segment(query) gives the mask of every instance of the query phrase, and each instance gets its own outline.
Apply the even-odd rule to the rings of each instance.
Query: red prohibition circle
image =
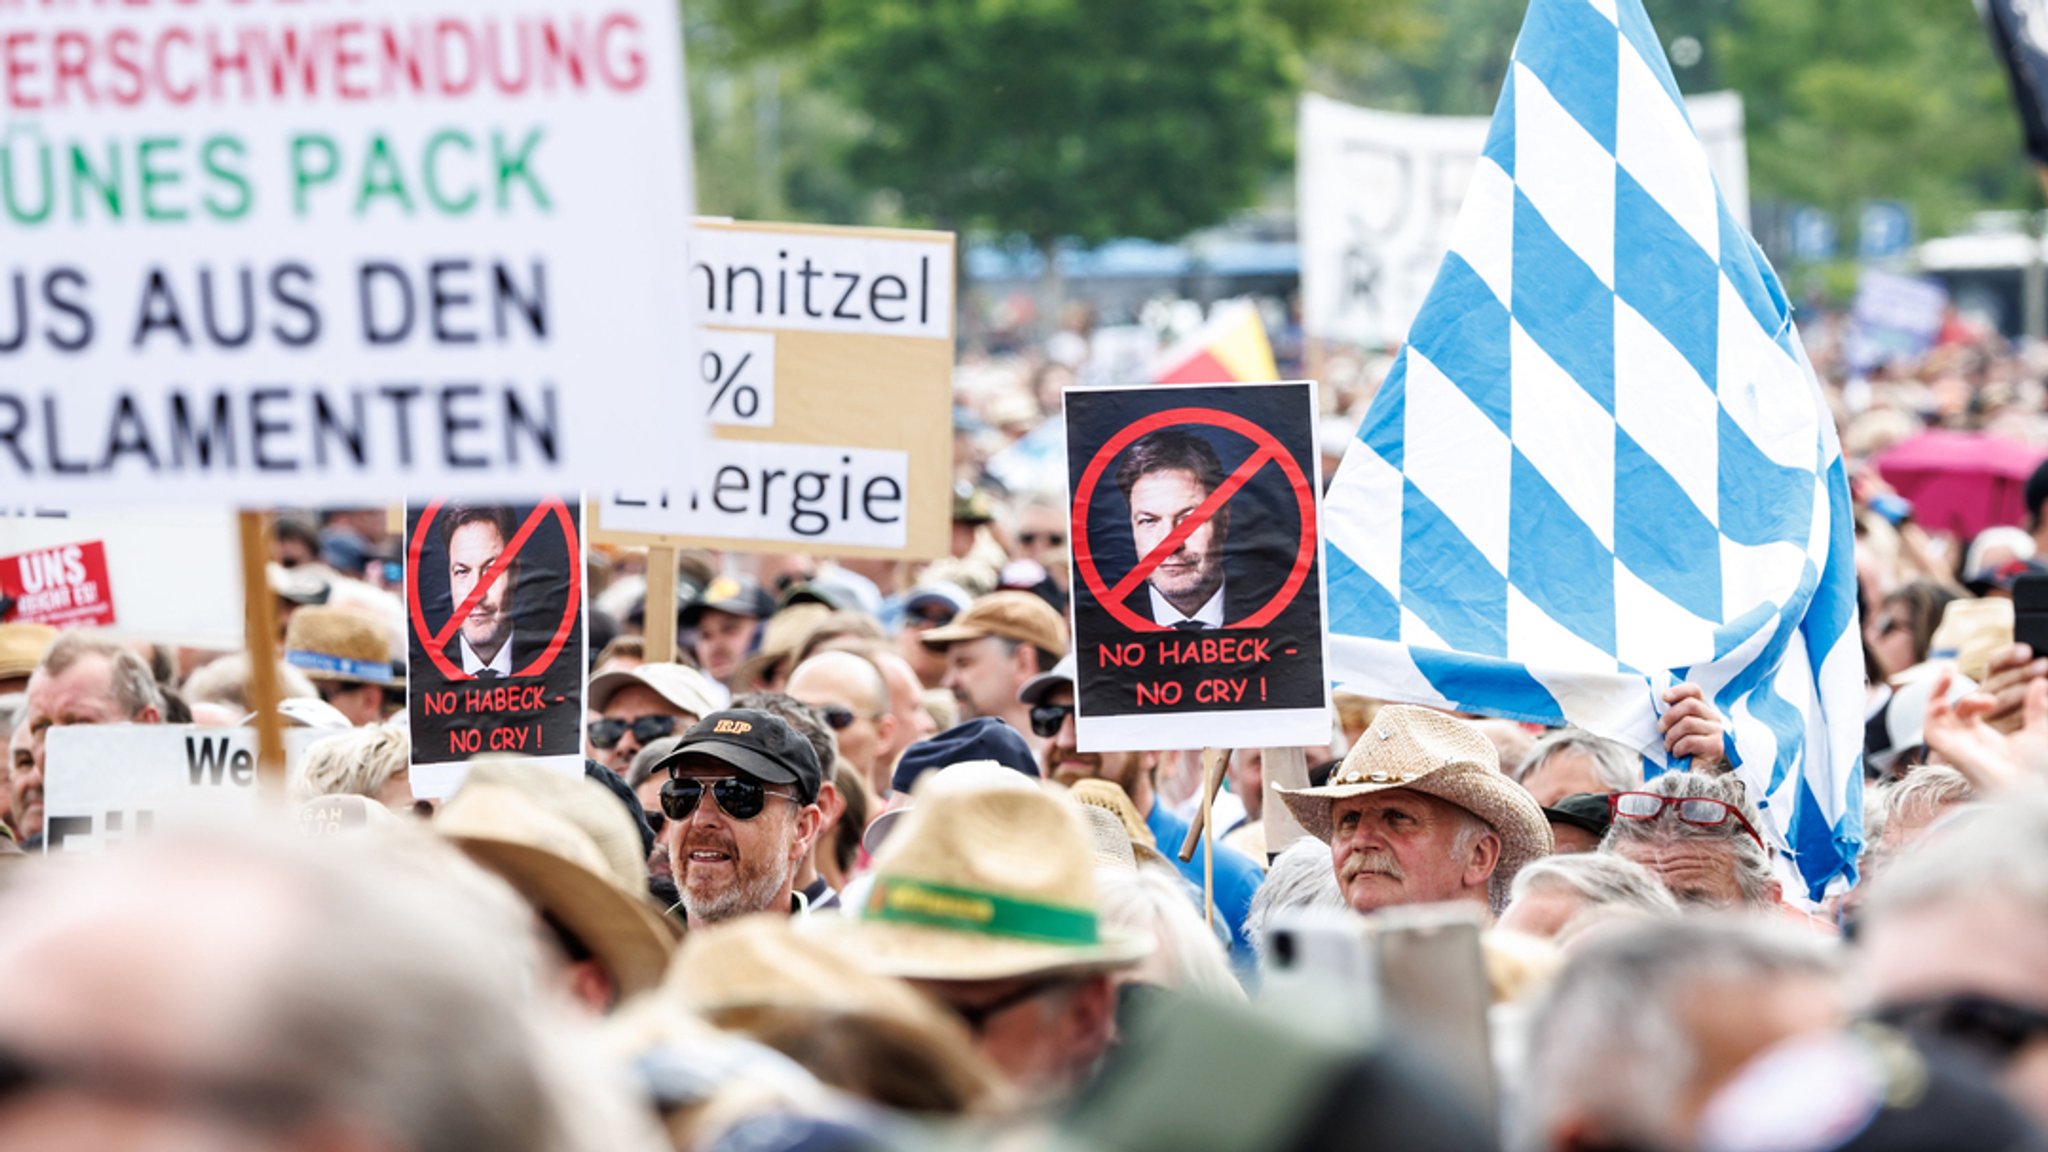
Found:
[[[552,512],[563,529],[570,585],[564,613],[548,646],[540,655],[513,675],[523,677],[543,674],[559,654],[574,628],[581,601],[581,548],[573,517],[562,500],[551,496],[537,503],[527,522],[507,545],[500,559],[506,563],[520,551],[546,513]],[[434,518],[447,502],[437,499],[425,506],[408,545],[408,609],[415,636],[421,637],[424,650],[439,671],[450,681],[474,680],[441,652],[449,637],[445,634],[438,636],[425,624],[420,595],[420,565],[423,546]],[[451,630],[459,628],[460,612],[452,612],[448,624]],[[502,568],[497,576],[478,582],[485,589],[503,575]],[[462,605],[451,604],[451,609],[459,609]]]
[[[1263,627],[1292,603],[1312,567],[1318,535],[1313,490],[1292,455],[1267,430],[1235,414],[1210,408],[1187,407],[1162,410],[1132,423],[1103,445],[1091,460],[1076,489],[1069,538],[1086,547],[1075,547],[1074,557],[1082,579],[1099,604],[1119,622],[1134,631],[1161,632],[1172,630],[1114,600],[1096,567],[1087,521],[1094,491],[1111,461],[1140,436],[1164,427],[1192,424],[1218,427],[1239,434],[1270,455],[1292,484],[1300,513],[1301,537],[1289,575],[1274,596],[1261,608],[1236,622],[1226,622],[1224,628]]]

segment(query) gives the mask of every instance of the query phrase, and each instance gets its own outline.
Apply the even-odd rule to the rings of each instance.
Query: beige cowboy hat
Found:
[[[1553,851],[1552,832],[1542,809],[1525,789],[1509,780],[1499,769],[1496,747],[1473,725],[1436,710],[1410,705],[1385,705],[1323,787],[1278,790],[1290,811],[1308,833],[1327,843],[1332,837],[1332,807],[1337,800],[1403,788],[1445,800],[1483,819],[1501,839],[1502,849],[1489,886],[1502,894],[1522,866]]]
[[[974,981],[1099,972],[1131,966],[1152,951],[1151,939],[1102,927],[1091,837],[1076,806],[1037,788],[921,789],[914,806],[875,863],[872,888],[856,917],[828,927],[823,937],[842,946],[869,970],[907,979]]]
[[[600,785],[515,759],[483,757],[473,761],[461,787],[439,808],[432,827],[480,864],[509,882],[529,903],[570,930],[611,973],[622,998],[658,987],[674,948],[675,934],[645,896],[647,872],[637,830],[617,800]]]
[[[56,640],[58,633],[53,626],[35,622],[0,623],[0,678],[27,677],[33,673],[43,656]]]

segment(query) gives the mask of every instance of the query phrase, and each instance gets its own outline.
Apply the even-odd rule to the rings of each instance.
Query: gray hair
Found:
[[[1643,781],[1641,757],[1626,745],[1578,729],[1566,728],[1549,733],[1538,740],[1513,771],[1512,778],[1518,783],[1523,782],[1553,755],[1565,752],[1576,752],[1588,758],[1596,778],[1608,791],[1623,791],[1639,787]]]
[[[123,715],[132,719],[153,707],[161,714],[165,702],[149,665],[126,644],[102,633],[90,631],[67,631],[62,633],[45,653],[35,672],[40,676],[56,678],[87,657],[98,656],[108,661],[110,666],[109,680],[112,693]]]
[[[1514,1148],[1549,1149],[1560,1125],[1575,1120],[1591,1120],[1603,1141],[1614,1146],[1666,1147],[1674,1143],[1669,1127],[1678,1095],[1696,1072],[1697,1053],[1683,1015],[1704,982],[1835,977],[1837,959],[1824,940],[1776,922],[1705,915],[1620,925],[1589,935],[1571,956],[1532,1014],[1526,1080],[1511,1122]]]
[[[234,653],[217,658],[191,673],[184,686],[183,693],[189,704],[217,704],[245,714],[253,709],[248,697],[250,668],[249,658],[246,653]],[[297,668],[279,663],[281,698],[318,698],[318,693],[310,680]]]
[[[1532,889],[1569,890],[1582,898],[1582,910],[1621,909],[1657,915],[1677,915],[1680,910],[1675,899],[1653,873],[1639,864],[1614,854],[1579,852],[1540,858],[1521,869],[1512,882],[1511,897],[1517,900]]]
[[[290,795],[295,803],[325,795],[374,796],[393,776],[409,767],[409,740],[406,731],[384,725],[374,725],[341,732],[317,741],[306,749],[292,777]]]
[[[1654,819],[1615,817],[1599,849],[1604,853],[1613,853],[1621,843],[1670,844],[1682,841],[1707,841],[1723,844],[1730,849],[1735,880],[1746,904],[1765,907],[1772,903],[1771,887],[1776,880],[1769,851],[1759,841],[1764,826],[1762,817],[1739,778],[1732,775],[1708,775],[1690,772],[1666,772],[1636,790],[1663,797],[1712,799],[1732,806],[1757,832],[1757,839],[1733,819],[1710,827],[1681,821],[1675,808],[1667,808]]]
[[[1231,972],[1222,941],[1205,923],[1195,904],[1201,898],[1179,874],[1160,867],[1120,868],[1104,867],[1096,869],[1102,924],[1153,939],[1168,976],[1168,986],[1176,991],[1214,998],[1243,999],[1242,991]]]
[[[1943,819],[1926,836],[1898,858],[1905,866],[1888,868],[1872,882],[1865,910],[1872,923],[1892,914],[1934,904],[1960,896],[1989,894],[2005,897],[2043,916],[2048,916],[2048,802],[2036,797],[2002,799],[1999,804],[1979,806]]]
[[[1954,768],[1936,765],[1923,765],[1913,769],[1895,783],[1881,791],[1885,820],[1921,817],[1933,811],[1975,800],[1975,790],[1966,777]]]
[[[1345,903],[1337,883],[1329,845],[1305,836],[1289,846],[1275,857],[1263,881],[1255,891],[1243,928],[1258,954],[1262,965],[1265,961],[1263,928],[1275,914],[1288,910],[1314,908],[1344,908]]]

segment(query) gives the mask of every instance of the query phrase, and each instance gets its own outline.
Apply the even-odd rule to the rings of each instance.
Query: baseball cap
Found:
[[[816,801],[822,782],[822,770],[809,742],[784,720],[764,711],[743,708],[718,711],[706,715],[683,736],[674,751],[654,766],[653,773],[663,773],[707,759],[739,770],[766,782],[796,784],[799,798],[805,805]]]
[[[929,771],[968,761],[994,762],[1029,777],[1039,777],[1039,768],[1028,743],[1000,718],[978,717],[961,723],[907,747],[900,756],[891,781],[892,791],[908,793],[919,777]]]
[[[752,577],[720,575],[707,584],[697,596],[682,608],[679,621],[685,626],[693,626],[706,611],[719,611],[734,615],[761,619],[772,615],[777,607],[773,599]]]
[[[1038,674],[1025,683],[1019,693],[1019,702],[1034,707],[1044,703],[1046,697],[1055,689],[1062,686],[1071,687],[1076,683],[1076,663],[1074,655],[1070,652],[1059,660],[1052,669]]]
[[[717,709],[717,693],[708,678],[696,669],[677,663],[646,663],[631,669],[610,671],[593,678],[589,687],[589,707],[601,712],[620,690],[635,684],[647,687],[665,700],[693,717],[702,718]]]
[[[927,648],[941,649],[953,643],[993,636],[1027,643],[1050,652],[1065,653],[1067,646],[1065,622],[1058,611],[1039,596],[1027,592],[1007,590],[994,592],[978,598],[948,624],[922,633],[920,640]]]
[[[943,605],[950,615],[956,615],[966,609],[972,602],[973,598],[967,591],[951,581],[935,581],[917,585],[904,597],[903,610],[907,613],[912,613],[927,605],[934,604]]]

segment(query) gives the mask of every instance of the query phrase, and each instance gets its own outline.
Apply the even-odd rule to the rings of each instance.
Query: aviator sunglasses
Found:
[[[608,718],[591,721],[588,727],[589,740],[593,747],[607,750],[616,747],[627,731],[631,731],[638,743],[643,747],[676,732],[678,718],[671,716],[642,716],[629,721]]]
[[[769,795],[801,803],[795,795],[766,788],[760,781],[736,776],[711,779],[684,777],[672,778],[661,786],[660,797],[662,811],[670,821],[680,822],[689,818],[699,805],[708,786],[720,810],[736,820],[751,820],[763,812]]]

